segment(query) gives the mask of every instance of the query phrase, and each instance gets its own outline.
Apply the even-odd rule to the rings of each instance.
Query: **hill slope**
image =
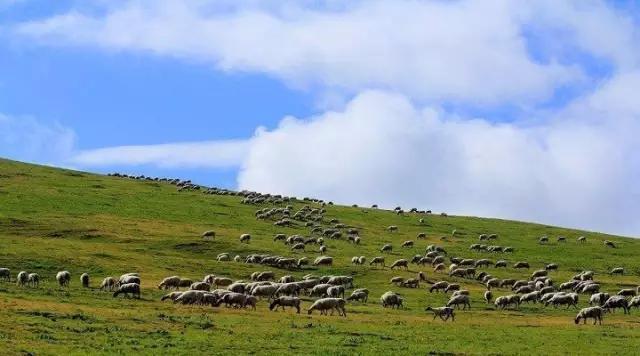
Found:
[[[207,195],[197,191],[179,192],[170,184],[103,176],[0,160],[0,267],[11,268],[12,278],[21,270],[38,273],[44,280],[38,288],[25,288],[0,280],[0,339],[5,351],[44,354],[137,352],[145,354],[207,352],[334,354],[393,352],[404,354],[435,352],[468,353],[537,353],[554,354],[567,352],[632,353],[640,345],[639,312],[608,314],[603,326],[573,325],[574,310],[544,308],[538,304],[524,305],[518,310],[497,311],[482,301],[484,286],[472,279],[449,278],[445,273],[434,273],[431,267],[410,265],[408,272],[351,265],[351,256],[379,256],[382,244],[391,243],[395,249],[385,257],[387,262],[423,253],[428,244],[443,246],[451,256],[509,260],[509,269],[482,268],[498,278],[527,278],[532,271],[554,261],[561,267],[550,275],[559,284],[583,269],[594,270],[603,290],[611,292],[638,285],[640,242],[632,239],[526,223],[469,217],[427,215],[422,225],[417,214],[397,215],[389,211],[328,205],[324,220],[334,219],[359,229],[362,243],[357,246],[342,240],[327,240],[328,255],[334,257],[334,267],[287,271],[259,265],[215,261],[219,252],[244,256],[255,252],[315,259],[317,247],[310,246],[305,253],[293,253],[284,243],[272,241],[275,233],[309,235],[309,227],[282,228],[253,217],[257,208],[270,207],[241,204],[238,196]],[[257,311],[176,305],[158,300],[164,293],[154,286],[165,276],[178,275],[198,280],[208,273],[246,280],[253,271],[273,270],[278,277],[289,274],[299,277],[307,273],[353,275],[356,287],[367,287],[371,292],[369,304],[349,303],[347,318],[269,311],[265,301],[259,302]],[[391,276],[415,277],[418,270],[425,271],[428,279],[452,281],[471,291],[472,311],[458,311],[455,322],[444,323],[423,311],[426,305],[441,306],[448,300],[442,293],[428,294],[423,283],[419,289],[400,288],[389,283]],[[142,300],[116,298],[97,289],[102,278],[133,271],[142,273]],[[478,243],[478,235],[494,233],[500,237],[490,243],[514,247],[515,252],[502,254],[469,251],[470,244]],[[405,297],[405,309],[382,309],[377,298],[387,290],[397,291]],[[53,276],[62,269],[73,273],[70,288],[58,288]],[[78,278],[83,271],[92,275],[91,289],[81,289]],[[511,263],[522,260],[531,263],[531,270],[514,270]],[[217,234],[215,241],[202,241],[200,233],[213,229]],[[606,272],[619,265],[628,271],[625,276],[611,276]],[[238,235],[251,232],[251,244],[240,244]],[[604,239],[613,240],[619,248],[604,248]],[[541,235],[552,237],[547,245],[537,244]],[[404,240],[415,240],[413,248],[400,248]],[[399,225],[398,233],[385,232],[387,225]],[[510,294],[508,289],[496,289],[494,295]],[[575,241],[581,235],[588,236],[585,245]],[[427,232],[427,239],[416,240],[418,232]],[[556,242],[556,236],[567,236],[567,243]],[[586,305],[587,296],[581,295],[580,307]],[[307,203],[296,202],[295,211]],[[311,304],[305,296],[304,309]]]

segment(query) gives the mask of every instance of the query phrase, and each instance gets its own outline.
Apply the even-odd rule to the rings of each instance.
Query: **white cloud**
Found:
[[[581,80],[584,76],[576,66],[559,64],[553,59],[544,65],[530,59],[522,30],[537,14],[537,6],[505,1],[366,1],[340,7],[331,2],[321,10],[309,7],[307,3],[286,2],[279,6],[272,3],[260,6],[250,1],[226,6],[215,6],[209,1],[187,2],[165,0],[161,1],[129,1],[123,6],[109,8],[104,16],[93,16],[75,11],[19,26],[17,32],[54,44],[72,44],[96,46],[111,50],[133,50],[214,63],[219,69],[233,71],[254,71],[276,76],[295,86],[316,86],[354,93],[371,88],[402,92],[413,99],[496,104],[506,101],[526,104],[548,98],[557,87]]]
[[[246,141],[238,140],[230,140],[228,141],[220,141],[177,143],[140,146],[122,146],[82,151],[70,158],[70,162],[87,167],[106,166],[124,166],[151,165],[163,168],[187,167],[192,168],[221,168],[238,166],[246,155],[248,145]]]
[[[27,161],[35,161],[45,163],[51,163],[67,157],[72,153],[76,138],[74,131],[58,123],[46,124],[33,118],[27,117],[18,117],[8,116],[0,114],[0,155],[16,159]]]
[[[640,111],[613,120],[595,115],[585,122],[572,114],[589,111],[631,79],[621,78],[606,86],[597,94],[547,122],[533,127],[522,127],[511,124],[491,124],[484,120],[464,120],[448,116],[436,108],[416,108],[404,96],[380,92],[367,92],[356,97],[343,111],[327,113],[309,120],[285,119],[276,130],[259,132],[252,141],[249,155],[239,176],[239,188],[269,192],[315,196],[347,203],[413,206],[464,214],[531,220],[629,234],[639,233],[640,225],[635,217],[640,210],[640,190],[635,184],[640,178],[640,160],[635,153],[640,152],[640,143],[635,138],[640,131]],[[640,81],[633,73],[633,92],[640,90]],[[626,107],[614,102],[612,106]]]

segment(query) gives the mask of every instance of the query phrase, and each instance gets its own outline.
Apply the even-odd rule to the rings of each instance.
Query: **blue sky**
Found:
[[[171,0],[73,1],[0,0],[0,156],[98,172],[116,171],[188,178],[209,185],[300,195],[313,195],[349,204],[411,205],[454,213],[521,219],[635,235],[640,233],[640,223],[628,221],[640,210],[640,188],[635,186],[639,171],[635,134],[640,133],[640,111],[633,94],[640,86],[638,7],[634,2],[577,1],[573,2],[541,1],[517,6],[509,1],[302,1],[204,0],[185,2]],[[613,213],[623,205],[628,214]]]

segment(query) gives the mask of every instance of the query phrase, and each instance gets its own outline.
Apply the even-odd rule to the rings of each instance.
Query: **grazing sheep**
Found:
[[[566,237],[560,236],[557,238],[558,243],[559,242],[566,242]]]
[[[509,295],[505,296],[501,296],[497,298],[496,299],[494,303],[497,308],[504,309],[510,305],[515,305],[516,308],[519,308],[520,302],[520,297],[517,295]]]
[[[242,308],[245,306],[248,296],[244,294],[231,292],[223,295],[218,299],[217,303],[220,304],[224,303],[226,307]],[[185,304],[192,304],[197,301],[192,301],[190,297],[182,303]],[[184,294],[189,293],[188,291]]]
[[[491,303],[493,299],[493,295],[491,291],[490,290],[486,290],[484,294],[484,300],[485,300],[487,304],[489,304]]]
[[[551,303],[555,308],[559,305],[566,305],[567,310],[571,306],[577,308],[578,299],[578,295],[574,293],[567,294],[556,294],[544,303],[546,308]]]
[[[164,301],[168,299],[174,301],[184,293],[185,292],[181,292],[177,291],[178,292],[171,292],[161,297],[161,301]]]
[[[280,233],[275,235],[273,241],[282,241],[286,240],[286,234],[285,234]]]
[[[211,287],[211,285],[205,282],[195,282],[190,285],[189,289],[192,290],[210,291]]]
[[[460,285],[458,284],[450,284],[444,289],[444,293],[447,293],[451,291],[456,291],[460,290]]]
[[[326,245],[323,245],[319,247],[319,253],[324,255],[325,254],[327,249]]]
[[[162,290],[173,289],[179,289],[180,287],[180,281],[181,281],[180,277],[176,276],[170,276],[172,277],[167,277],[162,280],[158,286],[158,289]]]
[[[215,277],[212,282],[213,282],[213,285],[217,288],[220,286],[226,286],[224,287],[231,285],[233,282],[233,280],[229,278],[223,277]]]
[[[104,290],[113,291],[113,290],[116,286],[117,282],[116,281],[113,277],[107,277],[103,279],[103,280],[100,287],[100,290]]]
[[[364,303],[366,303],[368,299],[368,293],[361,291],[355,290],[357,291],[353,291],[351,295],[345,300],[350,301],[360,301]]]
[[[70,272],[66,271],[61,271],[56,274],[56,279],[61,287],[68,287],[71,279],[71,275]]]
[[[390,283],[393,284],[399,285],[403,283],[404,282],[404,278],[399,276],[396,276],[391,278]]]
[[[531,276],[531,279],[536,279],[534,278],[546,276],[548,275],[548,272],[545,268],[545,270],[538,270],[533,272]]]
[[[513,266],[513,268],[519,269],[524,268],[528,269],[530,266],[528,262],[522,261],[518,261],[520,262],[516,262]]]
[[[549,240],[547,236],[544,236],[540,237],[538,241],[539,241],[540,244],[547,243]]]
[[[314,262],[313,263],[314,266],[331,266],[333,263],[333,258],[328,256],[321,256],[317,258],[316,258]]]
[[[419,288],[419,280],[415,278],[409,278],[411,279],[407,279],[401,282],[401,286],[408,288]]]
[[[604,243],[605,246],[608,247],[612,248],[616,248],[616,244],[614,242],[607,240],[605,240]]]
[[[377,256],[372,259],[369,264],[372,265],[381,265],[384,269],[385,263],[385,258],[380,256]]]
[[[300,250],[304,251],[306,246],[305,244],[300,242],[301,243],[294,243],[296,244],[292,245],[291,250]]]
[[[600,293],[596,293],[591,295],[589,302],[589,306],[590,305],[602,306],[609,298],[609,293],[606,293],[602,292]]]
[[[528,304],[530,302],[536,303],[539,298],[541,294],[539,291],[532,291],[534,292],[527,293],[521,296],[520,299],[520,304],[524,303],[525,302]]]
[[[427,235],[426,237],[426,233],[422,232],[420,233],[418,233],[416,237],[418,239],[426,239]]]
[[[637,297],[633,297],[629,302],[629,308],[634,307],[638,308],[639,306],[640,308],[640,296],[635,296]]]
[[[214,239],[216,235],[214,231],[210,230],[202,233],[202,238],[206,240],[212,240]]]
[[[301,301],[300,298],[296,297],[284,296],[273,299],[269,305],[269,309],[273,311],[275,308],[276,312],[280,307],[284,311],[286,311],[286,306],[292,307],[296,308],[298,314],[300,314],[300,305]]]
[[[271,271],[265,271],[258,273],[255,278],[256,281],[266,281],[275,280],[275,273]]]
[[[135,283],[126,283],[128,284],[123,284],[119,286],[117,290],[114,292],[113,297],[117,297],[119,294],[123,294],[128,297],[130,293],[134,298],[140,299],[140,285]]]
[[[39,285],[40,278],[38,274],[36,273],[30,273],[29,275],[28,273],[27,283],[32,287],[38,287]]]
[[[345,292],[345,288],[342,286],[331,286],[333,287],[329,287],[326,291],[326,293],[328,297],[337,298],[344,298]]]
[[[585,236],[581,236],[577,238],[578,242],[584,243],[586,242],[586,238]]]
[[[446,306],[449,307],[453,306],[459,308],[460,305],[463,305],[463,310],[465,310],[468,306],[469,310],[471,308],[470,304],[469,295],[465,295],[461,294],[463,295],[458,295],[454,296],[447,302]]]
[[[432,293],[433,293],[433,291],[439,292],[438,291],[442,290],[444,291],[449,285],[449,283],[445,281],[440,281],[435,283],[430,287],[429,292]]]
[[[244,293],[246,289],[246,284],[241,282],[236,282],[232,284],[228,286],[227,285],[227,290],[237,293]]]
[[[545,266],[545,269],[548,271],[552,270],[556,270],[558,269],[558,265],[554,263],[550,263]]]
[[[213,280],[214,280],[216,276],[212,274],[208,274],[210,275],[206,275],[203,279],[203,282],[207,283],[211,285],[213,284]]]
[[[398,309],[403,306],[403,298],[399,295],[394,292],[390,291],[388,291],[381,296],[380,300],[383,307],[386,308],[390,306],[393,310],[393,308],[398,308]]]
[[[10,269],[6,268],[0,268],[0,280],[3,280],[9,282],[11,281]]]
[[[80,277],[81,285],[85,288],[89,288],[90,280],[89,274],[85,273],[83,273]]]
[[[589,317],[595,319],[593,325],[596,325],[596,321],[600,326],[602,323],[602,318],[604,313],[604,309],[598,306],[594,307],[590,307],[581,309],[577,315],[575,319],[575,324],[579,324],[581,318],[584,322],[585,325]]]
[[[312,297],[316,296],[321,297],[326,296],[327,294],[327,290],[332,287],[333,287],[333,285],[325,283],[321,283],[314,286],[312,288],[309,295]]]
[[[622,308],[623,309],[625,314],[629,314],[629,302],[624,297],[615,295],[617,296],[612,296],[601,306],[605,309],[612,309],[614,310],[618,308]]]
[[[637,294],[636,289],[621,289],[617,294],[617,295],[627,297],[631,296],[632,297],[636,296]]]
[[[445,265],[443,264],[445,263],[439,263],[435,265],[433,269],[434,271],[435,272],[442,271],[446,269]]]
[[[302,266],[310,264],[309,263],[309,261],[307,257],[303,257],[299,259],[298,259],[296,264],[298,268],[302,268]]]
[[[390,226],[388,226],[387,229],[388,232],[397,232],[398,230],[398,226],[392,225]]]
[[[496,262],[494,266],[495,268],[504,267],[506,268],[507,266],[507,261],[503,260],[500,260]]]
[[[240,255],[236,255],[234,258],[234,262],[241,262],[242,260],[241,256]]]
[[[333,315],[333,311],[336,310],[338,311],[339,315],[346,317],[346,312],[345,308],[346,302],[344,299],[336,298],[323,298],[315,301],[307,311],[310,316],[313,310],[319,310],[322,315],[326,315],[328,310],[331,310],[331,315]]]
[[[251,235],[246,233],[241,235],[240,235],[239,239],[241,243],[249,243],[251,239]]]
[[[409,269],[408,268],[408,266],[409,262],[405,259],[400,259],[395,261],[394,261],[392,265],[391,264],[390,269],[399,268]]]
[[[487,290],[491,290],[492,287],[499,287],[501,283],[501,280],[497,278],[492,278],[488,280],[487,280],[485,284]]]
[[[599,292],[600,286],[600,285],[595,283],[591,283],[591,284],[584,285],[584,287],[579,291],[582,293],[595,293]]]
[[[384,253],[385,252],[392,252],[392,245],[390,244],[386,244],[381,247],[380,251]]]
[[[432,311],[434,315],[433,320],[435,320],[437,316],[438,317],[442,320],[446,322],[450,317],[453,323],[453,321],[455,321],[454,309],[450,307],[441,307],[435,308],[430,306],[425,308],[425,311]]]
[[[624,273],[624,268],[620,267],[615,267],[617,268],[613,268],[610,272],[611,275],[616,274],[623,275]]]

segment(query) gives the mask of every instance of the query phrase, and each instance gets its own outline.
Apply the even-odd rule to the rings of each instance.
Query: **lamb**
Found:
[[[158,286],[158,289],[162,290],[173,289],[179,289],[181,280],[180,277],[176,276],[170,276],[172,277],[167,277],[162,280]]]
[[[211,287],[211,285],[205,282],[195,282],[190,285],[189,289],[192,290],[210,291]]]
[[[333,315],[333,311],[336,310],[338,311],[339,315],[346,317],[346,312],[345,308],[346,302],[344,299],[336,298],[324,298],[318,300],[314,302],[308,310],[307,309],[308,314],[312,314],[312,310],[319,310],[321,314],[326,315],[327,311],[331,309],[331,315]]]
[[[168,299],[174,301],[184,293],[184,292],[177,291],[175,292],[171,292],[161,297],[161,301],[164,301]]]
[[[459,305],[463,305],[463,310],[465,310],[468,306],[469,310],[471,308],[470,304],[469,297],[468,295],[456,295],[458,296],[454,296],[447,302],[446,306],[449,307],[454,306],[459,308]]]
[[[602,292],[600,293],[596,293],[591,295],[589,302],[589,306],[590,305],[602,306],[609,298],[610,297],[608,293],[604,293]]]
[[[602,322],[602,318],[604,313],[604,309],[598,306],[594,307],[590,307],[581,309],[577,315],[575,319],[575,324],[579,324],[581,318],[584,322],[585,325],[588,318],[593,318],[594,320],[593,326],[594,324],[595,326],[597,321],[601,326]]]
[[[67,286],[68,288],[71,277],[71,276],[70,272],[66,271],[60,271],[62,272],[58,272],[56,276],[56,280],[58,281],[59,285],[63,287]]]
[[[276,312],[280,306],[284,312],[286,306],[297,308],[297,314],[300,314],[300,305],[301,301],[298,297],[282,296],[274,299],[270,304],[269,309],[273,311],[275,308]]]
[[[244,308],[248,307],[246,306],[251,306],[253,310],[256,310],[257,300],[257,298],[253,296],[246,296],[245,301],[242,306]]]
[[[331,266],[333,263],[333,258],[328,256],[321,256],[317,258],[316,258],[314,262],[313,263],[314,266]]]
[[[140,299],[140,285],[135,283],[126,283],[128,284],[124,284],[120,285],[113,295],[114,298],[118,296],[119,294],[123,294],[127,297],[130,293],[134,298]]]
[[[240,235],[239,239],[241,243],[249,243],[251,239],[251,235],[246,233],[241,235]]]
[[[366,303],[368,299],[368,293],[366,293],[363,291],[353,291],[352,294],[345,300],[349,301],[353,300],[354,301],[360,301],[364,303]]]
[[[623,309],[625,314],[629,314],[629,304],[627,300],[623,297],[621,296],[612,296],[601,306],[605,309],[611,309],[615,310],[617,308],[621,308]]]
[[[90,280],[89,274],[85,273],[83,273],[80,277],[81,285],[85,288],[89,288]]]
[[[333,286],[327,289],[326,293],[328,297],[337,298],[342,297],[340,298],[344,298],[345,292],[345,291],[344,287],[340,285],[341,286]]]
[[[616,274],[623,275],[624,273],[624,268],[620,267],[615,267],[617,268],[613,268],[610,272],[611,275]]]
[[[431,293],[434,291],[439,292],[437,291],[442,290],[444,291],[449,285],[449,283],[445,281],[440,281],[435,283],[430,287],[429,292]]]
[[[393,262],[393,263],[390,267],[390,269],[399,268],[409,269],[408,268],[408,266],[409,262],[405,259],[400,259]]]
[[[442,320],[446,322],[450,317],[453,323],[453,321],[455,321],[454,309],[450,307],[441,307],[435,308],[430,306],[425,308],[425,311],[432,311],[434,315],[433,320],[435,320],[437,316],[438,317]]]
[[[116,284],[116,280],[112,277],[107,277],[103,279],[103,280],[100,287],[100,290],[105,290],[112,291],[115,287],[117,283]]]
[[[10,269],[6,268],[0,268],[0,280],[3,280],[9,282],[11,281]]]
[[[381,247],[380,251],[384,253],[385,252],[391,252],[392,250],[392,245],[390,244],[386,244]]]
[[[493,299],[493,295],[491,291],[490,290],[486,290],[484,294],[484,300],[485,300],[487,304],[489,304],[491,303]]]
[[[39,285],[40,278],[38,274],[36,273],[29,273],[27,279],[27,283],[32,287],[38,287]]]
[[[380,256],[376,257],[374,257],[370,262],[369,264],[372,265],[381,265],[383,268],[385,265],[385,258]]]
[[[394,292],[390,291],[388,291],[381,296],[380,300],[383,307],[386,308],[390,306],[393,308],[399,308],[403,306],[403,298],[399,295]]]

